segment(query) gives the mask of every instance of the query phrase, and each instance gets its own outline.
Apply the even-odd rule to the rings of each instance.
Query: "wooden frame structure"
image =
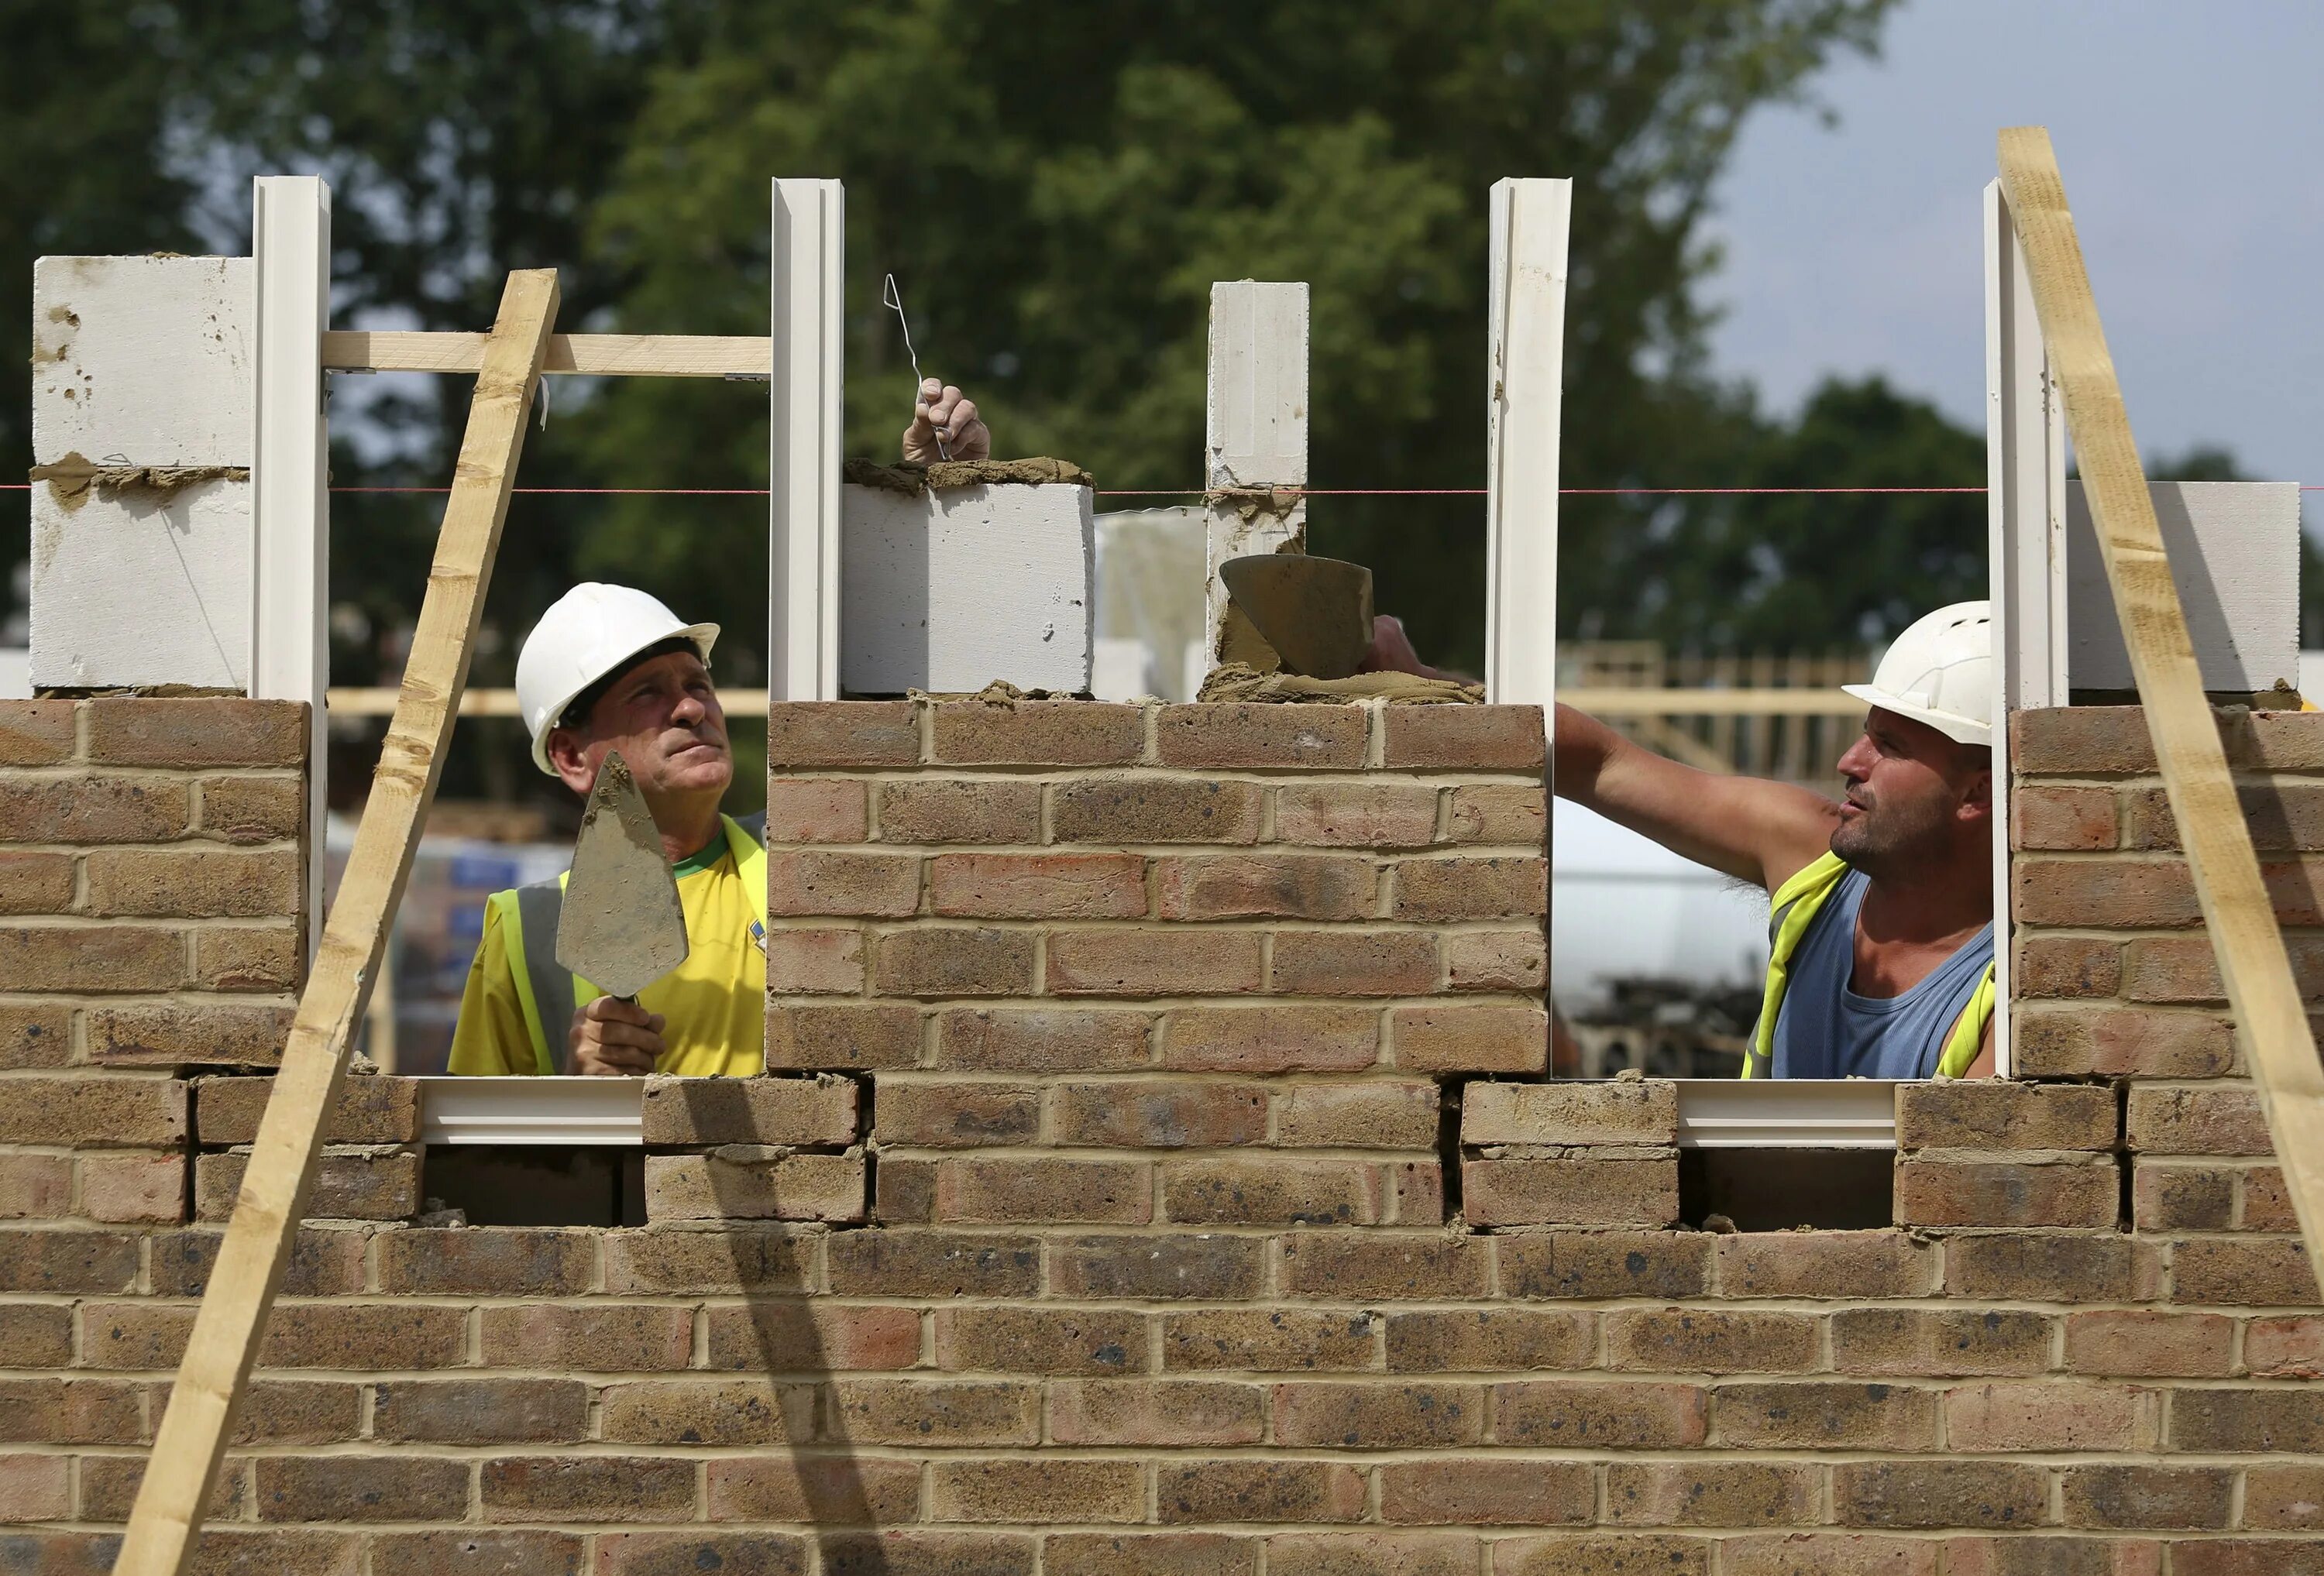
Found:
[[[2236,1038],[2255,1083],[2309,1253],[2324,1258],[2324,1070],[2219,737],[2047,132],[2042,127],[2005,128],[1998,139],[2000,185],[2069,431],[2074,441],[2089,506],[2163,783],[2235,1021]]]
[[[1486,692],[1493,703],[1538,705],[1545,709],[1545,730],[1554,738],[1549,714],[1555,701],[1556,607],[1563,340],[1572,182],[1562,180],[1501,180],[1491,188],[1489,224],[1489,327],[1488,412],[1488,565]]]

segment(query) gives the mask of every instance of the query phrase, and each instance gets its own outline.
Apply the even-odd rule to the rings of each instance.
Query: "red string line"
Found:
[[[1825,487],[1743,486],[1664,487],[1627,486],[1619,487],[1561,487],[1561,496],[1780,496],[1983,494],[1989,490],[1983,486],[1845,486]],[[766,488],[586,487],[516,487],[511,492],[525,495],[676,496],[770,496]],[[1280,488],[1273,492],[1299,497],[1416,496],[1485,496],[1485,488]],[[447,494],[449,485],[337,485],[327,490],[339,494]],[[1207,497],[1204,489],[1096,489],[1095,497]],[[0,491],[28,491],[32,483],[0,483]],[[2324,492],[2324,484],[2300,484],[2301,493]],[[1254,497],[1265,490],[1251,490]]]

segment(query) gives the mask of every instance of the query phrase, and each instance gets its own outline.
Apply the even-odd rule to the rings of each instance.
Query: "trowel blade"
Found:
[[[1247,556],[1222,562],[1219,571],[1232,600],[1280,657],[1285,670],[1321,679],[1344,678],[1356,672],[1371,643],[1373,580],[1369,567],[1345,561],[1292,553]]]
[[[632,999],[685,960],[690,949],[675,877],[647,804],[619,752],[609,751],[594,784],[582,821],[561,911],[555,954],[558,963],[608,995]]]

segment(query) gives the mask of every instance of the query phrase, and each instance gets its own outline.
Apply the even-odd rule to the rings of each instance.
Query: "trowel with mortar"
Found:
[[[1373,576],[1369,567],[1346,561],[1293,553],[1245,556],[1222,562],[1219,572],[1233,603],[1278,655],[1285,671],[1324,680],[1345,678],[1356,673],[1371,644],[1373,632]]]
[[[558,929],[555,956],[558,963],[606,994],[629,1001],[688,957],[689,945],[675,876],[652,816],[631,771],[618,751],[609,751],[593,786],[581,824]]]

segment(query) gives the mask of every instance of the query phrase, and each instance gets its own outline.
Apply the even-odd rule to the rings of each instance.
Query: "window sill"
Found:
[[[641,1147],[644,1081],[639,1078],[494,1077],[420,1077],[422,1142],[431,1145],[601,1146]]]
[[[1894,1149],[1896,1080],[1766,1081],[1734,1078],[1676,1080],[1679,1147],[1699,1148],[1842,1148]]]

